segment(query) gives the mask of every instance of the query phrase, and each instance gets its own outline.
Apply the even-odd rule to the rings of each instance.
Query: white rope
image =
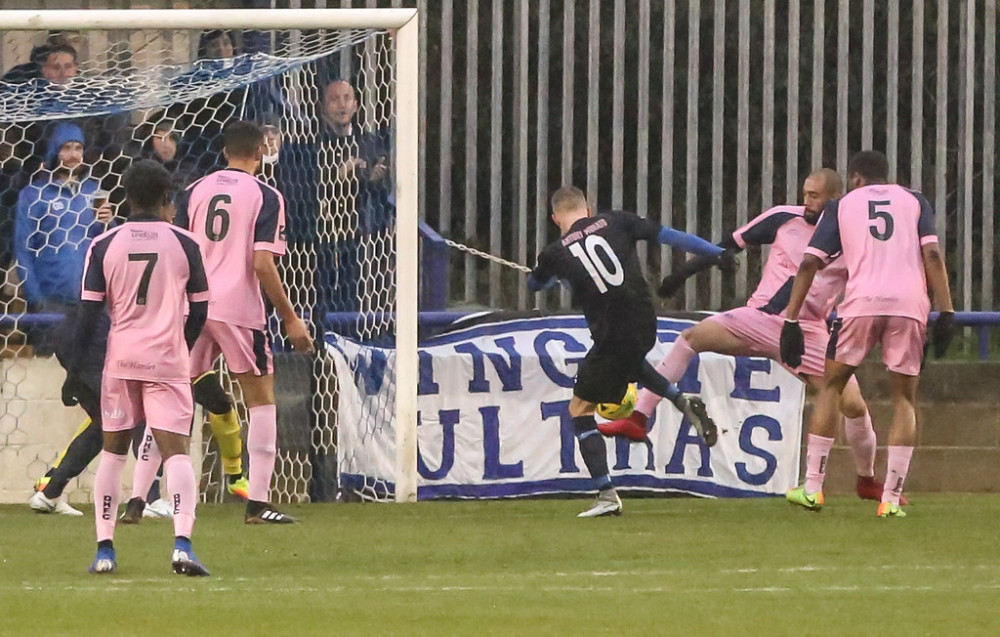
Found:
[[[444,237],[445,244],[451,247],[467,253],[511,268],[527,274],[533,271],[529,267],[510,261],[504,259],[476,249],[456,242]]]

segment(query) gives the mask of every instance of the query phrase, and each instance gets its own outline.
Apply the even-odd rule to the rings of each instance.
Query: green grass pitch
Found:
[[[589,500],[557,500],[422,503],[415,505],[319,505],[288,507],[303,523],[287,527],[245,527],[239,505],[201,506],[195,533],[195,550],[212,571],[210,578],[187,578],[170,574],[171,523],[146,519],[140,527],[119,527],[117,541],[119,572],[103,578],[86,574],[94,549],[91,508],[85,518],[35,515],[24,505],[0,506],[0,634],[5,635],[591,635],[1000,635],[1000,495],[914,495],[907,519],[878,520],[874,504],[846,496],[829,498],[821,514],[798,509],[780,500],[626,499],[622,518],[581,520],[574,518]]]

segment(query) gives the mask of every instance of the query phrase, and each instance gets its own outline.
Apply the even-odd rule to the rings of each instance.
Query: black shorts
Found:
[[[633,347],[629,348],[608,345],[601,347],[595,347],[589,351],[579,366],[574,389],[574,396],[591,403],[618,403],[623,398],[629,383],[638,379],[647,351]]]

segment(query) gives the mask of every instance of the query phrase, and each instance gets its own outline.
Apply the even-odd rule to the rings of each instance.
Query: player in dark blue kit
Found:
[[[593,345],[579,367],[569,408],[584,461],[599,490],[597,502],[578,517],[621,515],[622,505],[610,479],[605,441],[597,429],[594,413],[597,404],[621,401],[630,382],[637,381],[675,404],[710,447],[717,441],[717,430],[699,397],[685,395],[656,372],[644,358],[656,341],[656,317],[648,284],[642,275],[635,246],[638,240],[655,241],[709,257],[721,256],[723,249],[697,237],[665,227],[626,211],[593,214],[582,191],[572,186],[563,186],[552,195],[552,218],[563,236],[543,249],[528,280],[528,287],[536,292],[561,280],[567,281],[572,289],[574,306],[582,309],[592,335]]]

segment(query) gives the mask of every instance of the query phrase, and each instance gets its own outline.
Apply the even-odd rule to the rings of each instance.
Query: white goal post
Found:
[[[392,153],[395,209],[395,348],[396,353],[395,430],[396,469],[394,495],[396,502],[412,502],[417,500],[417,406],[418,360],[417,352],[418,280],[418,22],[416,9],[216,9],[200,10],[177,9],[173,10],[8,10],[0,12],[0,31],[91,30],[253,29],[258,30],[383,29],[393,38],[395,86],[392,97],[395,121]]]

